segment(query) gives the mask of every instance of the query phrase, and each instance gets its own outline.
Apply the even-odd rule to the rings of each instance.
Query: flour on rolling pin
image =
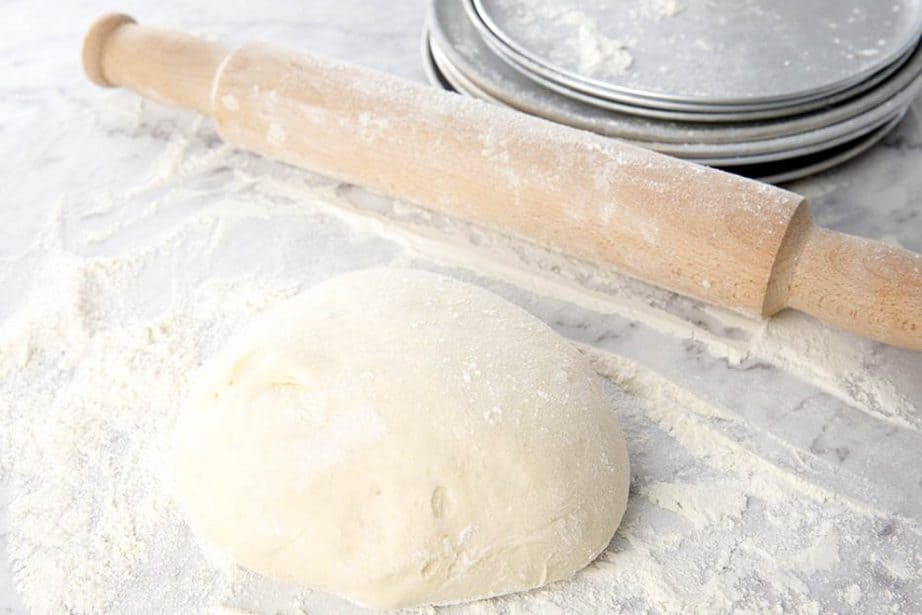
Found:
[[[124,14],[100,18],[87,35],[83,65],[92,80],[101,85],[123,85],[159,101],[166,101],[212,115],[222,136],[238,146],[447,213],[593,263],[611,265],[632,276],[720,306],[766,317],[790,306],[867,337],[922,350],[922,256],[816,227],[802,196],[670,158],[612,140],[340,62],[251,42],[232,52],[184,34],[141,27]]]

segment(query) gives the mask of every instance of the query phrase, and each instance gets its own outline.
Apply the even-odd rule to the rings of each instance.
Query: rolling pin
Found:
[[[83,46],[83,65],[88,76],[96,85],[127,87],[152,100],[192,109],[212,117],[222,138],[238,146],[467,220],[591,262],[607,264],[631,276],[718,306],[764,317],[791,307],[865,337],[922,351],[922,256],[902,249],[821,228],[814,223],[804,198],[792,192],[648,151],[607,138],[349,64],[251,42],[234,51],[183,33],[139,26],[131,17],[116,13],[102,17],[91,27]]]

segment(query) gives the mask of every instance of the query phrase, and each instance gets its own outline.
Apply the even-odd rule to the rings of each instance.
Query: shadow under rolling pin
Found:
[[[129,16],[115,14],[102,17],[91,28],[84,43],[83,64],[89,78],[98,85],[127,87],[152,100],[192,109],[212,116],[222,137],[235,145],[498,230],[588,261],[610,265],[629,275],[712,304],[763,317],[791,307],[863,336],[922,351],[922,256],[899,248],[817,227],[802,196],[763,184],[353,65],[253,42],[232,51],[186,34],[140,26]]]

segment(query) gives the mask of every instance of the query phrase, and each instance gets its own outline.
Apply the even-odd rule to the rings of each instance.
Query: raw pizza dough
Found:
[[[257,318],[203,369],[177,428],[176,484],[193,526],[242,565],[271,577],[324,589],[366,606],[386,608],[465,601],[537,587],[569,576],[592,561],[608,544],[624,513],[628,487],[628,460],[622,431],[587,360],[549,327],[516,306],[483,289],[435,274],[405,269],[378,269],[349,274],[323,283]]]

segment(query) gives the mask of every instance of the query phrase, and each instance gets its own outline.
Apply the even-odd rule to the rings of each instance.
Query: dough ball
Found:
[[[326,590],[368,607],[388,608],[467,601],[536,587],[568,577],[592,561],[607,546],[625,511],[628,485],[628,460],[622,431],[587,360],[570,344],[522,309],[483,289],[437,274],[403,269],[378,269],[349,274],[323,283],[255,319],[205,367],[178,425],[176,482],[193,527],[244,566],[269,576]]]

